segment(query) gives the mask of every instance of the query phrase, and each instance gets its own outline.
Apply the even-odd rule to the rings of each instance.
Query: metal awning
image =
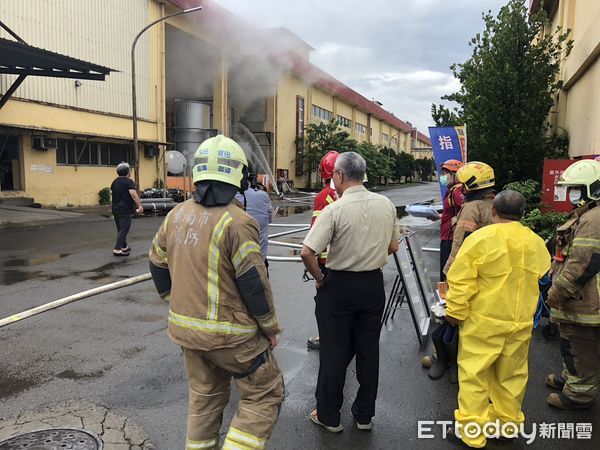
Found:
[[[0,73],[19,75],[30,75],[52,77],[97,80],[103,81],[107,75],[115,70],[60,54],[11,40],[0,38]]]
[[[0,74],[7,74],[18,75],[18,77],[0,99],[0,110],[28,75],[63,78],[94,80],[104,81],[105,77],[116,70],[39,48],[30,46],[13,31],[0,21],[0,26],[16,39],[16,41],[0,38]]]

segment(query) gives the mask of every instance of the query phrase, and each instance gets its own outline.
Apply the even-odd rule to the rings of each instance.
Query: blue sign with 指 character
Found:
[[[441,164],[448,160],[453,159],[463,162],[467,161],[466,155],[467,147],[466,126],[457,126],[455,127],[429,127],[429,131],[433,153],[437,174],[439,180],[441,173]],[[446,192],[446,187],[440,183],[441,194],[443,199]]]

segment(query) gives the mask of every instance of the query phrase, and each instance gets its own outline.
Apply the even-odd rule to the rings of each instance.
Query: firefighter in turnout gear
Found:
[[[492,204],[494,196],[495,177],[493,169],[488,164],[481,162],[474,161],[465,164],[456,173],[457,182],[462,184],[464,198],[464,202],[458,214],[453,220],[453,239],[451,252],[444,267],[443,271],[446,275],[457,254],[465,238],[478,229],[492,223]]]
[[[548,293],[548,302],[551,307],[551,321],[559,323],[560,333],[560,348],[563,361],[563,374],[552,374],[547,377],[547,385],[562,391],[558,393],[552,393],[546,398],[549,405],[562,409],[588,408],[593,404],[600,390],[600,206],[600,162],[593,160],[581,160],[569,166],[561,176],[558,185],[568,186],[568,196],[575,207],[568,221],[558,229],[557,248],[552,270],[553,283]]]
[[[326,186],[319,192],[315,198],[311,222],[311,228],[316,220],[326,206],[334,202],[337,198],[337,193],[334,186],[331,185],[331,180],[333,175],[335,163],[339,155],[338,151],[330,150],[323,157],[320,162],[319,167],[321,178]],[[325,266],[327,259],[327,250],[318,255],[317,259],[320,268],[324,275],[328,272]],[[313,349],[320,349],[320,341],[318,336],[308,338],[307,347]]]
[[[217,448],[224,409],[229,402],[231,377],[235,381],[240,398],[238,409],[229,428],[223,445],[223,449],[263,449],[272,432],[284,397],[283,376],[272,354],[280,329],[264,262],[260,252],[258,225],[234,197],[237,192],[247,188],[247,160],[241,147],[232,139],[219,135],[202,142],[195,154],[193,178],[196,187],[193,197],[175,207],[167,216],[153,240],[149,254],[150,268],[157,291],[170,303],[168,322],[168,336],[183,349],[189,384],[189,407],[186,450]]]

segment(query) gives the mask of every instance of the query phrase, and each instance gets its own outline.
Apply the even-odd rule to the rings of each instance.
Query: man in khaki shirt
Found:
[[[316,393],[317,409],[311,413],[311,420],[332,432],[342,431],[340,416],[347,365],[356,356],[356,370],[360,388],[352,407],[352,412],[356,420],[358,429],[371,430],[377,394],[379,363],[379,338],[385,299],[384,283],[381,268],[386,264],[389,254],[397,251],[399,232],[396,226],[396,210],[390,200],[383,196],[369,192],[362,185],[366,168],[365,159],[353,152],[340,154],[335,164],[333,179],[339,199],[325,208],[304,240],[301,256],[306,267],[316,281],[317,290],[315,311],[321,340],[320,363]],[[315,258],[328,244],[329,248],[327,263],[328,275],[324,277]]]

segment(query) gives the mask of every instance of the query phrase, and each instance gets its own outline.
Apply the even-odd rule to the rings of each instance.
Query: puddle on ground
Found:
[[[275,208],[275,217],[287,217],[296,214],[300,214],[312,209],[311,205],[295,205],[291,206],[279,206]]]
[[[104,375],[104,373],[112,367],[108,367],[104,368],[94,372],[87,373],[83,373],[75,372],[74,370],[70,369],[65,370],[56,375],[57,378],[76,380],[85,379],[89,379],[98,378]]]
[[[85,270],[59,274],[57,273],[44,273],[40,271],[6,270],[0,270],[0,285],[6,286],[33,279],[40,281],[54,280],[67,277],[72,277],[80,276],[86,279],[94,281],[102,281],[108,283],[117,281],[128,278],[128,275],[113,274],[112,271],[117,268],[122,266],[125,261],[119,259],[90,270]],[[144,254],[139,255],[128,260],[139,260],[148,257]],[[60,259],[68,254],[60,254],[57,259]]]
[[[4,285],[6,286],[32,279],[36,278],[40,278],[40,272],[28,272],[17,270],[9,270],[7,271],[0,271],[0,285]]]
[[[148,322],[155,322],[166,321],[166,317],[165,315],[151,314],[145,314],[147,315],[142,315],[137,318],[137,321],[150,323]]]
[[[63,254],[43,255],[32,258],[26,259],[10,259],[1,263],[0,262],[0,267],[24,267],[40,265],[45,264],[56,261],[62,258],[69,256],[68,252]]]
[[[11,374],[5,372],[0,369],[0,399],[4,399],[8,397],[13,396],[19,393],[27,390],[39,384],[41,380],[37,380],[32,378],[18,377]]]

